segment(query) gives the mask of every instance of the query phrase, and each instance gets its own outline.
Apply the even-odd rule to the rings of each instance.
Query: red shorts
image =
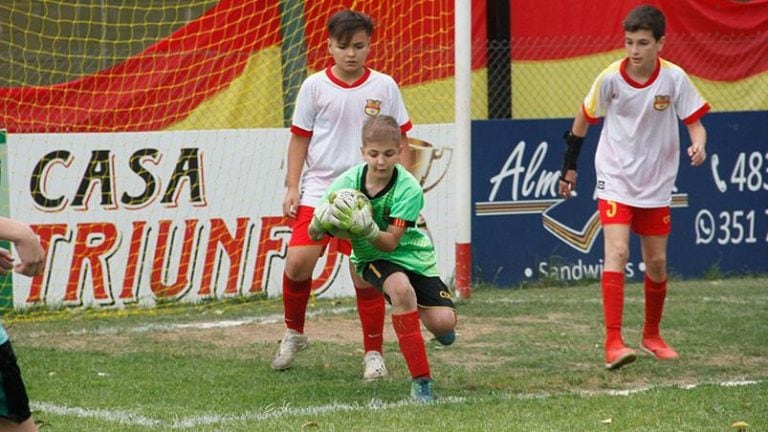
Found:
[[[289,243],[289,247],[296,246],[326,246],[331,242],[337,242],[337,251],[348,256],[351,254],[351,244],[348,240],[325,236],[319,241],[314,241],[309,237],[308,230],[313,214],[315,208],[308,206],[299,206],[297,210],[297,214],[292,226],[292,234]]]
[[[669,235],[671,231],[671,224],[670,207],[648,208],[643,208],[635,207],[620,203],[615,201],[598,199],[598,208],[600,219],[602,225],[617,224],[630,225],[632,231],[639,235],[656,236]]]

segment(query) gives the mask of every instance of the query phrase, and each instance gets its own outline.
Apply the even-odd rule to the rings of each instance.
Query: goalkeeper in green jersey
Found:
[[[417,401],[428,402],[432,400],[432,379],[420,326],[421,321],[444,346],[454,342],[457,316],[450,292],[440,278],[434,246],[429,238],[414,226],[424,205],[424,195],[419,182],[398,162],[401,151],[401,132],[397,121],[389,116],[380,115],[366,121],[362,130],[362,156],[365,163],[352,167],[336,179],[326,191],[321,201],[326,203],[329,193],[342,189],[356,189],[364,193],[370,201],[372,212],[356,212],[331,206],[325,213],[341,229],[362,234],[351,239],[352,247],[351,261],[356,269],[355,286],[375,286],[384,293],[392,307],[392,322],[400,348],[412,376],[411,395]],[[314,217],[309,229],[310,238],[319,239],[325,235]]]

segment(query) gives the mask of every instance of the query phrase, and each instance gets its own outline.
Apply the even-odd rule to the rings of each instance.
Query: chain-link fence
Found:
[[[14,0],[0,9],[0,87],[33,87],[58,85],[104,70],[141,52],[199,17],[219,2],[211,0],[167,1],[160,4],[138,3],[129,6],[106,2],[79,0],[75,2]],[[565,118],[572,117],[596,76],[605,67],[624,56],[621,37],[521,37],[510,41],[492,41],[473,48],[472,115],[474,119],[499,118]],[[375,35],[371,58],[372,66],[395,77],[401,85],[413,123],[446,123],[454,120],[454,44],[447,10],[432,10],[429,16],[407,21],[414,27],[391,29],[384,27]],[[717,34],[686,34],[669,37],[661,53],[663,57],[685,69],[714,111],[768,111],[768,71],[763,60],[768,54],[768,33],[763,30],[749,35]],[[264,53],[254,56],[238,84],[250,94],[230,98],[233,113],[256,113],[239,119],[213,117],[206,112],[197,116],[201,119],[181,128],[281,127],[290,116],[293,92],[286,90],[297,86],[302,80],[289,78],[292,70],[305,77],[307,65],[316,69],[324,64],[321,60],[290,69],[284,53],[265,48]],[[326,59],[323,14],[318,13],[314,20],[307,21],[307,59]],[[382,8],[377,15],[397,23],[403,19],[400,12]],[[8,106],[39,103],[31,99],[9,100],[5,102]],[[275,28],[277,18],[263,20],[264,31]],[[240,53],[216,52],[218,56],[235,55]],[[189,83],[200,78],[189,75]]]
[[[486,110],[488,118],[560,118],[573,116],[597,75],[614,61],[621,59],[626,55],[620,45],[617,49],[615,38],[578,37],[559,41],[530,38],[506,42],[490,42],[487,48],[487,72],[486,83],[476,82],[473,91],[473,114]],[[768,111],[768,70],[759,70],[764,50],[753,48],[768,46],[768,33],[758,33],[750,36],[707,34],[680,35],[666,40],[661,53],[663,58],[683,68],[715,111]],[[528,58],[538,51],[554,52],[556,58],[544,60],[516,60],[516,56]],[[485,107],[477,105],[485,100],[476,97],[487,83],[487,103]],[[583,52],[596,53],[587,55],[576,55]]]

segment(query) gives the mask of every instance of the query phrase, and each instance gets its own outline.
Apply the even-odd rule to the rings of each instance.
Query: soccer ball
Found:
[[[371,206],[367,197],[361,191],[354,189],[342,189],[332,192],[328,196],[328,204],[324,210],[325,214],[319,215],[321,229],[335,237],[346,239],[361,235],[364,228],[355,222],[366,219],[361,217],[361,212],[371,212]],[[344,213],[348,216],[345,220],[351,221],[351,226],[345,227],[339,226],[336,218],[330,216],[331,206],[336,211],[340,211]]]

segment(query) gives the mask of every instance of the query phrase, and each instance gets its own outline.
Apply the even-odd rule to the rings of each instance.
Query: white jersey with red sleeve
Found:
[[[649,208],[669,206],[679,166],[680,145],[678,120],[682,120],[686,125],[695,122],[709,111],[710,106],[701,96],[685,72],[679,66],[659,58],[655,70],[647,82],[641,84],[631,79],[626,72],[627,58],[615,62],[598,75],[582,105],[582,109],[589,123],[597,123],[600,113],[604,113],[604,122],[595,156],[596,184],[595,194],[598,198],[620,202],[634,207]]]
[[[310,138],[307,157],[301,180],[300,204],[314,207],[327,187],[342,173],[361,162],[362,127],[366,119],[380,115],[389,115],[396,119],[404,134],[411,129],[412,125],[403,101],[399,88],[394,79],[385,74],[366,68],[361,78],[351,85],[343,82],[332,75],[330,67],[308,77],[303,83],[298,94],[291,127],[291,133]]]

